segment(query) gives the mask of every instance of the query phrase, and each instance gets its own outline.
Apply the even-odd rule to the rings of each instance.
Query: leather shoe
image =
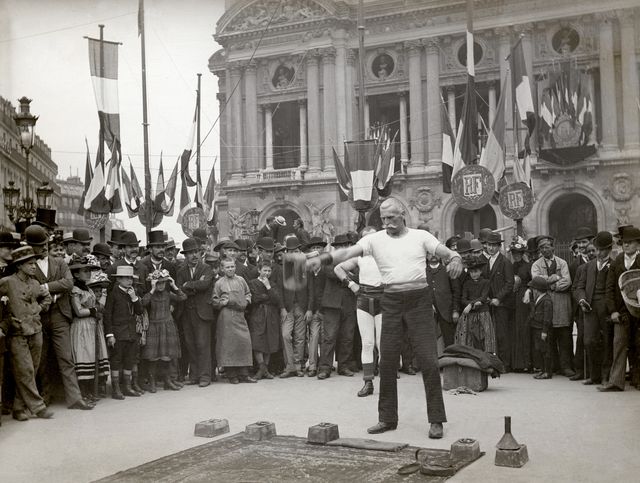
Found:
[[[86,402],[83,400],[79,400],[74,403],[67,408],[70,409],[87,410],[91,410],[96,406]]]
[[[229,377],[228,380],[230,384],[239,384],[240,382],[238,378],[236,377]]]
[[[285,378],[295,377],[297,376],[297,372],[295,371],[283,371],[279,376],[279,377],[284,379]]]
[[[44,409],[43,409],[37,413],[36,414],[37,417],[43,419],[49,419],[53,418],[54,414],[54,413],[46,408]]]
[[[324,371],[320,371],[317,376],[318,379],[322,380],[326,379],[330,377],[330,375],[328,372]]]
[[[596,389],[601,392],[621,392],[624,390],[617,386],[610,384],[605,386],[600,386]]]
[[[317,375],[317,371],[315,370],[311,370],[307,372],[307,376],[310,377],[316,377]]]
[[[243,383],[257,383],[258,381],[254,378],[250,376],[241,376],[240,378],[239,376],[239,381]]]
[[[585,385],[592,385],[596,384],[591,378],[587,378],[589,379],[584,380],[582,384]]]
[[[441,423],[431,423],[430,428],[428,435],[429,439],[441,439],[443,436],[443,424]]]
[[[25,412],[20,410],[18,411],[13,411],[13,419],[20,421],[27,421],[29,418]]]
[[[367,429],[368,434],[378,434],[383,433],[387,431],[395,430],[397,427],[397,422],[392,423],[386,422],[378,422],[377,424]]]
[[[199,381],[195,380],[188,380],[183,384],[191,386],[192,385],[198,385],[199,383]]]
[[[274,375],[267,371],[264,375],[264,379],[266,379],[270,380],[274,379]]]
[[[583,374],[579,373],[576,373],[576,374],[570,377],[569,376],[569,380],[574,381],[576,381],[584,379],[584,378]]]
[[[365,381],[363,388],[357,393],[358,398],[359,397],[365,397],[374,393],[374,389],[373,382],[370,380]]]
[[[576,374],[573,370],[569,369],[566,369],[561,371],[561,375],[570,378],[576,375]]]
[[[350,369],[346,368],[338,371],[338,374],[343,376],[352,377],[354,376],[354,374]]]
[[[403,367],[400,371],[408,375],[415,375],[416,373],[415,369],[411,366],[407,366],[409,367]]]
[[[296,372],[296,376],[299,377],[304,377],[304,371],[300,370],[297,370]]]
[[[551,379],[552,377],[552,375],[548,373],[541,373],[534,376],[534,379]]]
[[[210,385],[210,382],[208,381],[200,381],[198,385],[199,385],[200,388],[202,388],[206,387]]]

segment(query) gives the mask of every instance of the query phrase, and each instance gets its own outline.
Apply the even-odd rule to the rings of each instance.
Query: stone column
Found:
[[[447,108],[448,110],[449,120],[454,136],[456,136],[457,130],[458,124],[457,126],[455,89],[453,85],[447,88],[447,100],[448,104]]]
[[[229,141],[228,134],[228,111],[224,108],[226,100],[225,90],[219,88],[219,92],[216,96],[219,103],[219,151],[220,155],[219,160],[219,171],[220,169],[219,183],[223,181],[228,170],[228,165],[230,153],[227,147]]]
[[[345,33],[343,29],[339,29],[334,32],[335,58],[335,89],[336,111],[336,122],[337,140],[341,141],[346,139],[346,84],[346,60]]]
[[[616,107],[615,76],[614,56],[613,47],[613,28],[612,24],[614,17],[610,14],[600,14],[599,34],[600,46],[599,54],[601,106],[602,110],[602,140],[601,142],[603,149],[618,149],[617,117]]]
[[[245,135],[245,143],[246,167],[247,171],[258,171],[260,164],[260,159],[258,147],[258,132],[257,127],[258,121],[256,75],[257,65],[252,61],[245,67],[245,80],[244,84],[245,92],[245,117],[244,121]]]
[[[408,143],[407,120],[406,92],[400,92],[399,95],[399,110],[400,132],[401,163],[404,167],[408,162]]]
[[[621,48],[621,60],[623,105],[623,135],[624,133],[623,145],[625,149],[640,149],[640,133],[639,104],[640,88],[638,76],[638,66],[636,53],[635,30],[635,19],[636,15],[634,9],[626,9],[617,12],[620,24]]]
[[[308,122],[308,151],[309,167],[310,171],[320,171],[322,166],[321,139],[320,132],[321,134],[319,86],[318,58],[316,50],[308,53],[306,62],[307,72],[307,100]]]
[[[323,142],[324,152],[324,162],[323,169],[334,169],[332,157],[332,147],[337,147],[338,143],[336,125],[336,111],[335,60],[336,52],[334,48],[326,48],[321,50],[323,66],[323,122],[324,138]]]
[[[592,132],[590,137],[589,142],[598,143],[598,126],[599,126],[597,118],[596,103],[595,101],[596,97],[595,84],[594,77],[595,73],[593,68],[590,68],[588,74],[589,92],[591,103],[592,125]]]
[[[264,115],[265,137],[265,170],[273,170],[273,142],[272,119],[272,106],[269,104],[265,104],[263,107]]]
[[[438,39],[430,39],[426,41],[426,59],[427,79],[426,83],[427,93],[427,135],[428,157],[429,163],[441,161],[442,155],[442,139],[441,110],[440,106],[441,100],[441,95],[439,78],[440,74],[439,53]]]
[[[231,83],[229,87],[231,95],[231,105],[233,130],[232,145],[232,160],[231,173],[240,173],[242,169],[243,157],[243,153],[242,146],[244,145],[243,136],[242,101],[242,84],[239,66],[233,65],[231,68],[231,73],[230,77]]]
[[[308,170],[307,147],[307,109],[306,102],[303,100],[298,101],[299,107],[299,119],[300,141],[300,171],[304,173]]]
[[[371,125],[370,118],[369,101],[368,97],[365,96],[365,101],[364,99],[365,104],[364,109],[364,127],[363,125],[365,139],[369,137],[369,130]]]
[[[486,127],[490,130],[492,128],[496,113],[496,87],[495,82],[491,81],[489,84],[489,89],[488,93],[489,99],[489,125]]]
[[[411,155],[411,159],[410,168],[415,168],[420,171],[425,164],[423,148],[424,142],[424,132],[422,118],[422,67],[421,63],[422,53],[422,45],[420,41],[409,41],[404,44],[409,56],[409,92]]]
[[[346,100],[345,104],[346,112],[346,139],[349,140],[354,139],[354,111],[357,112],[357,107],[355,103],[355,92],[354,83],[357,76],[355,69],[357,56],[355,49],[348,49],[346,53],[346,63],[345,92]],[[358,126],[356,121],[355,126]]]
[[[508,83],[511,83],[511,73],[509,69],[509,63],[506,57],[510,56],[512,31],[510,27],[496,28],[495,33],[499,40],[500,79],[500,89],[502,93],[502,83],[506,81],[506,76],[509,75]],[[513,156],[514,151],[513,112],[512,94],[511,89],[507,89],[505,100],[505,104],[507,107],[505,111],[505,145],[507,157]]]

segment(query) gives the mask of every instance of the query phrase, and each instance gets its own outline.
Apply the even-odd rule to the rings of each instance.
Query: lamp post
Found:
[[[258,209],[253,209],[249,211],[250,221],[253,229],[252,232],[252,237],[256,237],[258,233],[258,228],[259,218],[261,213]]]
[[[35,214],[33,200],[30,195],[30,172],[29,155],[35,140],[35,127],[38,117],[33,115],[30,111],[30,104],[31,100],[24,96],[18,100],[20,104],[18,113],[14,116],[14,120],[18,128],[21,146],[25,153],[26,174],[25,191],[22,200],[22,205],[16,209],[18,215],[17,222],[20,217],[24,218],[27,226]]]

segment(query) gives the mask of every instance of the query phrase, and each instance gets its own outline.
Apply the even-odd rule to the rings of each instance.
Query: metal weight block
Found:
[[[517,468],[524,466],[528,461],[528,453],[526,444],[521,444],[517,450],[511,450],[497,449],[495,457],[495,465],[498,466]]]
[[[266,421],[260,421],[246,426],[244,434],[245,438],[250,440],[257,441],[265,440],[270,439],[276,435],[276,430],[275,423]]]
[[[456,460],[473,461],[480,457],[480,451],[479,442],[476,440],[468,438],[460,439],[451,444],[451,448],[450,451],[452,459]]]
[[[339,430],[337,424],[323,422],[313,426],[309,427],[308,432],[308,437],[307,442],[317,444],[326,444],[327,442],[339,439]]]
[[[229,432],[229,425],[228,420],[224,419],[211,419],[197,423],[196,423],[194,432],[194,436],[210,438]]]

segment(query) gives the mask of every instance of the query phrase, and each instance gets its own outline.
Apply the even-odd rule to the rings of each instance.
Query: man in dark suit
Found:
[[[186,263],[178,270],[176,283],[187,296],[186,300],[181,303],[176,313],[176,317],[183,327],[189,360],[189,384],[197,384],[201,387],[207,387],[210,383],[215,369],[212,369],[211,350],[211,333],[215,333],[214,314],[210,301],[214,274],[212,268],[201,260],[200,253],[200,245],[197,240],[188,237],[183,243],[181,252],[185,255]]]
[[[66,404],[71,409],[93,409],[93,405],[83,400],[79,387],[71,350],[70,324],[72,316],[69,294],[73,286],[73,279],[70,271],[64,260],[55,258],[49,256],[47,243],[48,239],[46,231],[42,226],[32,225],[25,230],[25,239],[28,245],[32,247],[35,253],[42,257],[37,262],[36,278],[41,285],[43,295],[49,293],[54,300],[48,311],[40,313],[43,332],[43,346],[38,374],[41,380],[45,399],[50,398],[52,393],[51,381],[47,371],[47,364],[48,352],[53,347],[62,379],[65,395]]]
[[[433,304],[435,309],[436,320],[441,330],[445,347],[453,344],[455,336],[456,326],[459,316],[458,307],[460,303],[460,298],[461,288],[457,279],[451,279],[448,274],[444,265],[437,256],[431,256],[428,261],[426,272],[427,283],[432,293]]]
[[[338,363],[338,374],[351,377],[355,374],[348,368],[353,358],[353,339],[357,322],[356,313],[356,295],[342,283],[335,274],[332,265],[321,268],[324,272],[324,289],[322,299],[322,324],[320,348],[320,358],[317,379],[325,379],[330,376],[333,365],[334,353]],[[332,246],[338,249],[353,245],[345,233],[336,236]]]
[[[613,325],[613,345],[612,364],[607,383],[597,388],[602,392],[623,391],[625,387],[625,373],[630,342],[630,333],[633,327],[637,327],[639,320],[630,314],[622,297],[618,282],[620,275],[628,270],[640,270],[640,229],[632,226],[626,226],[621,231],[618,243],[622,245],[623,253],[619,254],[611,264],[607,275],[606,296],[607,309]],[[633,383],[633,373],[639,369],[631,356],[630,364]]]
[[[607,319],[608,315],[606,304],[606,285],[607,275],[610,265],[610,256],[613,239],[611,233],[604,231],[598,233],[593,241],[597,251],[597,258],[578,266],[572,288],[574,300],[580,309],[584,322],[584,343],[588,360],[590,377],[582,383],[586,385],[598,384],[607,379],[611,365],[611,339]]]
[[[149,232],[148,239],[148,248],[150,253],[135,263],[139,267],[139,271],[149,274],[157,270],[166,269],[174,280],[176,279],[176,268],[174,263],[164,257],[165,253],[166,242],[164,238],[164,232],[159,230]],[[149,280],[143,281],[145,288],[143,293],[147,293],[151,288]]]
[[[496,331],[497,355],[504,362],[506,370],[510,370],[511,362],[511,348],[514,331],[513,322],[511,318],[513,306],[514,273],[512,264],[500,251],[503,240],[500,234],[496,232],[492,232],[486,236],[486,250],[489,258],[484,270],[483,276],[489,280],[490,289],[489,293],[492,316]]]

